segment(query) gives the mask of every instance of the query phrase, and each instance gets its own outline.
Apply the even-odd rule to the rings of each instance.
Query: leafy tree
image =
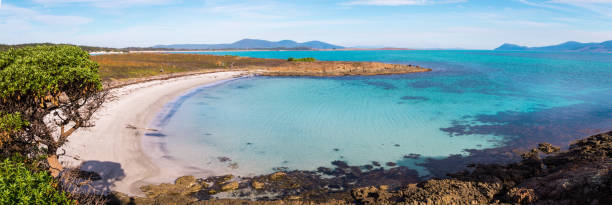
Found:
[[[78,128],[92,126],[91,119],[94,112],[100,108],[106,97],[106,93],[103,89],[102,82],[98,74],[98,64],[90,60],[88,53],[76,46],[62,45],[45,45],[11,49],[0,53],[0,130],[3,152],[19,153],[29,157],[48,156],[47,160],[53,177],[57,175],[62,168],[57,159],[58,149],[68,141],[68,137]]]
[[[66,193],[58,189],[57,190],[58,184],[47,172],[32,172],[22,163],[17,163],[6,158],[4,161],[0,161],[0,204],[74,204],[76,203],[70,200]]]

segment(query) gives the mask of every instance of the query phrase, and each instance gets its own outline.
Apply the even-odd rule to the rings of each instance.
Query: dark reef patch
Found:
[[[216,158],[220,161],[218,162],[228,162],[232,161],[229,157],[221,156]]]
[[[249,84],[243,84],[235,86],[232,88],[239,89],[246,89],[254,87],[253,85]]]
[[[382,89],[389,90],[393,90],[398,88],[398,87],[391,83],[379,81],[365,81],[365,84],[374,86]]]
[[[430,100],[430,99],[426,97],[414,96],[404,96],[400,98],[401,100],[412,101],[426,101]]]
[[[417,159],[421,157],[421,156],[420,154],[410,153],[411,154],[404,155],[403,158],[408,159]]]
[[[153,132],[151,133],[146,133],[145,136],[156,137],[162,138],[168,136],[162,133],[157,132]]]
[[[607,108],[587,103],[575,105],[543,109],[532,112],[517,112],[513,111],[501,112],[491,115],[466,116],[461,119],[453,121],[452,126],[439,129],[457,138],[466,135],[491,135],[503,137],[499,142],[501,146],[496,148],[482,149],[466,149],[467,155],[453,155],[443,158],[427,158],[425,162],[418,164],[427,168],[435,177],[443,177],[447,174],[463,170],[470,164],[504,164],[514,162],[521,159],[520,154],[539,143],[546,142],[565,148],[573,141],[583,136],[588,135],[612,128],[612,107]]]

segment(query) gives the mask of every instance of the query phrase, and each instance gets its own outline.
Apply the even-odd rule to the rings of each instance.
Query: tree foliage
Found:
[[[10,143],[13,136],[19,132],[21,132],[25,126],[30,124],[26,121],[22,120],[20,113],[7,114],[7,113],[0,112],[0,148],[6,143]],[[8,155],[11,153],[1,153],[8,150],[3,149],[0,153],[0,156],[4,155]]]
[[[6,159],[4,161],[0,161],[0,204],[74,204],[76,203],[70,200],[66,193],[57,188],[58,184],[47,172],[31,172],[23,163],[19,163]]]
[[[60,45],[48,45],[11,49],[0,53],[0,114],[1,120],[0,133],[4,134],[2,148],[4,152],[19,153],[25,156],[35,157],[42,155],[55,156],[60,147],[68,141],[67,137],[80,127],[91,126],[90,121],[93,114],[103,104],[106,94],[103,90],[102,82],[98,74],[98,64],[90,60],[88,53],[76,46]]]

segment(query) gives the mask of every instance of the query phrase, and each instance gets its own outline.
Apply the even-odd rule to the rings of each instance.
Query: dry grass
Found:
[[[273,66],[287,62],[285,60],[263,59],[228,56],[205,55],[197,54],[174,54],[152,53],[133,53],[129,54],[105,55],[91,56],[92,59],[100,64],[100,75],[106,80],[119,80],[133,78],[141,78],[167,74],[200,71],[204,72],[208,70],[225,70],[246,69],[251,66]]]

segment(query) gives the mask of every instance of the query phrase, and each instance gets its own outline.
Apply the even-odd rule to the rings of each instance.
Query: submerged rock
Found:
[[[345,161],[335,160],[337,161],[332,161],[331,164],[338,167],[339,168],[343,169],[348,168],[349,168],[349,166]]]
[[[417,159],[421,157],[421,156],[420,154],[410,153],[412,154],[404,155],[403,158],[410,159]]]

